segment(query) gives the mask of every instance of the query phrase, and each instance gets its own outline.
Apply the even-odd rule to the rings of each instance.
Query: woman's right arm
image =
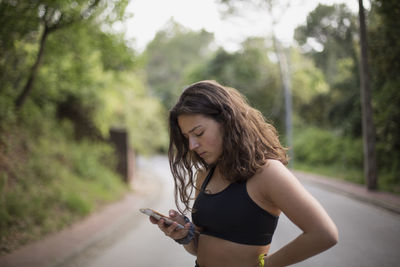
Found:
[[[190,224],[188,223],[185,224],[185,220],[181,214],[174,210],[169,210],[169,217],[177,223],[173,224],[168,226],[164,224],[164,220],[162,219],[158,221],[150,216],[150,220],[153,224],[157,224],[160,229],[164,234],[172,239],[176,240],[181,239],[188,235],[189,227],[190,229]],[[196,230],[195,235],[191,242],[183,246],[187,251],[193,255],[197,255],[197,247],[199,236],[198,228],[195,226]],[[200,191],[201,186],[204,180],[206,175],[205,171],[200,170],[197,172],[196,179],[195,197],[196,199]],[[177,229],[178,223],[183,225],[186,227],[183,229]]]
[[[188,231],[190,227],[188,224],[185,224],[185,229],[179,230],[177,229],[175,224],[169,226],[165,226],[164,222],[161,220],[159,221],[155,221],[155,220],[151,218],[152,222],[158,224],[159,228],[168,236],[172,239],[176,240],[184,238],[188,235]],[[194,238],[190,241],[191,242],[182,246],[191,254],[194,255],[198,254],[197,253],[197,242],[199,237],[199,233],[195,232]],[[183,215],[179,214],[178,212],[174,210],[170,210],[169,213],[169,217],[175,221],[183,225],[183,221],[184,221]]]
[[[185,250],[189,252],[191,254],[196,256],[197,254],[197,247],[199,235],[198,233],[195,233],[195,236],[189,244],[185,245],[184,246]]]

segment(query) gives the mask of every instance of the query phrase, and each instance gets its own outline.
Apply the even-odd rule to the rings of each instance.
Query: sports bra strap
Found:
[[[203,192],[204,192],[207,185],[211,179],[211,178],[216,167],[217,166],[213,166],[210,170],[207,176],[202,185],[201,190]]]

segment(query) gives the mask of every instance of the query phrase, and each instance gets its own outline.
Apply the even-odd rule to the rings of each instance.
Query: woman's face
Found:
[[[211,164],[216,163],[222,154],[223,148],[223,136],[221,124],[210,118],[200,114],[185,114],[178,116],[178,123],[182,134],[188,141],[189,149],[193,151],[199,155],[207,164]]]

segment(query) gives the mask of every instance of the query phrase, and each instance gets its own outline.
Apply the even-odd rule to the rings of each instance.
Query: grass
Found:
[[[311,166],[310,164],[302,163],[297,161],[293,165],[293,169],[311,173],[319,174],[328,177],[336,178],[351,182],[362,185],[365,185],[365,181],[364,176],[363,169],[360,169],[352,167],[345,167],[341,165],[315,165]],[[397,183],[391,178],[394,177],[383,172],[378,177],[378,186],[379,190],[397,194],[400,195],[400,184]]]
[[[303,126],[296,129],[293,144],[295,157],[293,164],[293,168],[299,170],[323,175],[329,177],[333,177],[359,184],[365,185],[363,169],[363,143],[361,138],[356,138],[345,135],[339,131],[329,130],[320,128],[313,126]],[[385,164],[377,164],[381,166],[378,176],[378,189],[385,191],[400,194],[400,188],[399,169],[396,164],[396,157],[391,165],[386,161],[386,167],[381,167]],[[384,170],[389,166],[393,166],[393,170]]]
[[[108,144],[89,141],[78,142],[67,138],[61,134],[49,131],[43,135],[31,135],[23,129],[17,127],[2,135],[0,141],[0,254],[8,253],[23,245],[42,238],[46,235],[60,230],[98,209],[105,204],[119,199],[127,192],[128,188],[114,171],[114,164],[113,151]]]

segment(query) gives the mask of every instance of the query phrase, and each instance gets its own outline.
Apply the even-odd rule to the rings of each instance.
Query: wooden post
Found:
[[[376,190],[378,186],[377,185],[378,176],[376,163],[375,142],[375,130],[373,120],[373,114],[371,102],[370,78],[368,61],[366,24],[363,4],[363,0],[359,0],[359,16],[360,30],[361,62],[360,76],[361,92],[362,114],[362,121],[364,157],[364,171],[366,183],[369,190]]]
[[[128,135],[125,129],[111,129],[110,132],[110,142],[114,145],[116,154],[117,156],[117,167],[116,171],[123,177],[124,182],[130,182],[131,176],[129,172],[129,159],[128,161],[129,155]]]

